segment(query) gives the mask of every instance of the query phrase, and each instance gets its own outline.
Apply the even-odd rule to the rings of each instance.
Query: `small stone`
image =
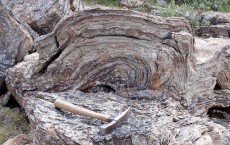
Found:
[[[136,7],[140,6],[144,4],[144,0],[118,0],[118,5],[120,6],[124,6],[129,8]]]

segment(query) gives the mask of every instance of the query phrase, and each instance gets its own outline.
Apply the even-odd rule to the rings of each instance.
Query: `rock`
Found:
[[[213,144],[219,143],[220,144],[227,145],[230,140],[230,133],[227,129],[220,125],[210,122],[206,119],[202,119],[198,117],[193,117],[179,104],[181,103],[163,95],[149,90],[147,93],[153,97],[149,99],[142,96],[141,99],[135,100],[116,95],[112,93],[93,93],[87,94],[77,91],[65,91],[57,93],[35,92],[26,93],[24,103],[25,108],[31,123],[32,129],[33,144],[70,144],[121,144],[121,145],[128,144],[146,144],[150,145],[155,144],[183,144],[185,143],[189,145],[195,144],[199,145],[208,143]],[[128,120],[118,127],[113,130],[110,134],[104,135],[99,135],[99,126],[104,124],[100,121],[76,115],[56,109],[55,108],[52,103],[57,98],[62,99],[95,111],[111,115],[117,115],[132,105],[132,113]],[[145,94],[145,92],[140,91],[136,94]],[[178,118],[177,122],[173,122],[173,118]]]
[[[0,97],[0,106],[5,106],[8,102],[10,100],[11,94],[9,91],[8,92],[4,94],[1,96]]]
[[[224,107],[228,107],[230,103],[230,92],[223,91],[228,88],[229,80],[224,78],[228,77],[223,72],[229,72],[229,64],[228,51],[230,44],[230,39],[224,38],[210,38],[206,39],[202,38],[197,38],[196,36],[194,46],[194,58],[195,72],[190,78],[193,80],[189,80],[191,94],[186,96],[185,99],[190,113],[196,116],[206,116],[209,108],[215,106]]]
[[[217,83],[221,89],[228,89],[229,91],[230,87],[230,68],[229,66],[230,62],[229,58],[230,54],[230,42],[228,46],[227,44],[222,50],[219,56],[220,60],[219,62],[221,66],[221,69],[219,73],[218,71],[217,79]]]
[[[64,16],[78,11],[84,9],[84,4],[80,1],[82,0],[17,0],[13,1],[9,0],[2,0],[2,3],[10,9],[11,9],[13,13],[20,21],[25,22],[35,31],[40,35],[43,35],[48,33],[51,32],[56,25],[59,21]]]
[[[5,145],[19,145],[30,144],[32,140],[29,135],[24,134],[20,134],[22,135],[19,135],[13,138],[11,138],[4,143],[2,144]]]
[[[206,37],[222,38],[230,38],[230,22],[229,24],[221,25],[205,26],[201,27],[198,33],[198,36],[204,37],[208,38]]]
[[[33,144],[141,144],[185,144],[220,144],[227,145],[230,140],[230,129],[211,122],[206,118],[208,110],[214,106],[226,106],[230,104],[230,93],[224,90],[228,86],[222,71],[228,72],[229,60],[228,39],[217,39],[207,40],[193,37],[187,21],[182,18],[164,18],[131,11],[119,10],[109,10],[94,9],[81,11],[76,14],[63,18],[50,34],[37,38],[34,47],[37,52],[25,57],[24,61],[12,68],[8,69],[6,82],[8,88],[26,112],[31,123]],[[129,106],[133,107],[132,114],[127,122],[110,133],[104,136],[99,134],[99,127],[102,122],[55,109],[52,102],[59,98],[95,111],[112,115],[116,115],[123,111]],[[219,84],[223,89],[216,92],[215,88],[219,75]]]
[[[212,25],[223,24],[230,23],[230,15],[229,13],[217,12],[207,11],[209,12],[204,12],[200,15],[202,16],[202,20],[206,20],[211,22]]]
[[[53,92],[58,92],[69,89],[80,90],[86,92],[90,89],[97,86],[107,88],[116,92],[127,90],[160,89],[167,89],[173,95],[180,99],[180,94],[186,90],[186,76],[188,76],[190,65],[190,57],[189,52],[193,51],[193,38],[187,23],[183,18],[169,18],[153,17],[142,13],[114,10],[88,10],[80,12],[76,15],[62,20],[53,32],[45,37],[41,37],[36,43],[35,48],[38,54],[33,54],[31,62],[28,55],[28,59],[18,65],[14,68],[9,70],[7,79],[8,87],[14,95],[21,105],[23,101],[22,93],[31,90],[35,90]],[[16,80],[24,83],[15,84]]]
[[[198,66],[199,65],[209,62],[214,61],[212,60],[217,59],[217,55],[221,53],[222,50],[225,46],[230,45],[230,39],[224,38],[206,38],[208,39],[203,38],[195,37],[195,42],[194,44],[195,48],[194,52],[195,62]]]
[[[222,89],[230,89],[230,71],[228,70],[223,70],[219,72],[217,78],[217,83],[220,87]]]
[[[161,6],[165,6],[166,4],[165,0],[157,0],[157,3]]]
[[[33,47],[33,39],[27,29],[17,21],[10,10],[9,10],[1,4],[0,5],[0,42],[1,40],[0,47],[0,95],[6,92],[5,84],[5,80],[6,70],[11,67],[12,67],[17,63],[23,60],[24,56],[28,54],[28,53]]]
[[[144,4],[144,0],[118,0],[118,5],[120,6],[124,6],[129,8],[136,7],[140,6]]]
[[[230,38],[230,15],[229,13],[213,12],[205,12],[201,14],[201,22],[205,21],[209,21],[211,25],[212,26],[203,26],[199,31],[198,36],[205,37],[215,37],[215,38],[219,37],[223,37]]]

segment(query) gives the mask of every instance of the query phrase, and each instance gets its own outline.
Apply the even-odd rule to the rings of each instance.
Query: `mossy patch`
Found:
[[[25,133],[23,134],[29,133],[30,128],[29,123],[27,117],[25,113],[22,109],[18,108],[11,109],[7,107],[0,107],[0,144],[4,143],[5,141],[11,137],[17,136],[17,135],[21,134]]]

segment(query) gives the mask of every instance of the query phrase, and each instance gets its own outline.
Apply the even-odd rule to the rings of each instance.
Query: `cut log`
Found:
[[[13,13],[21,22],[25,22],[26,23],[35,31],[40,35],[43,35],[48,33],[52,31],[61,18],[65,16],[78,11],[84,9],[84,6],[81,0],[22,0],[20,1],[2,0],[2,3],[10,9],[11,9]]]

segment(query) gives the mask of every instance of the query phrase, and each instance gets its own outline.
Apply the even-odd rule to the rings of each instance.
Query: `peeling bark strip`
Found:
[[[10,10],[9,10],[0,3],[0,94],[5,93],[6,89],[5,88],[5,83],[4,81],[7,69],[14,66],[17,63],[23,60],[24,57],[32,47],[33,43],[33,40],[26,28],[21,25],[15,18]]]
[[[8,8],[12,10],[13,14],[22,22],[26,23],[35,31],[40,35],[43,35],[48,33],[52,31],[61,18],[67,15],[74,13],[85,8],[81,0],[14,0],[16,1],[8,0],[2,0],[3,5],[7,6]]]

